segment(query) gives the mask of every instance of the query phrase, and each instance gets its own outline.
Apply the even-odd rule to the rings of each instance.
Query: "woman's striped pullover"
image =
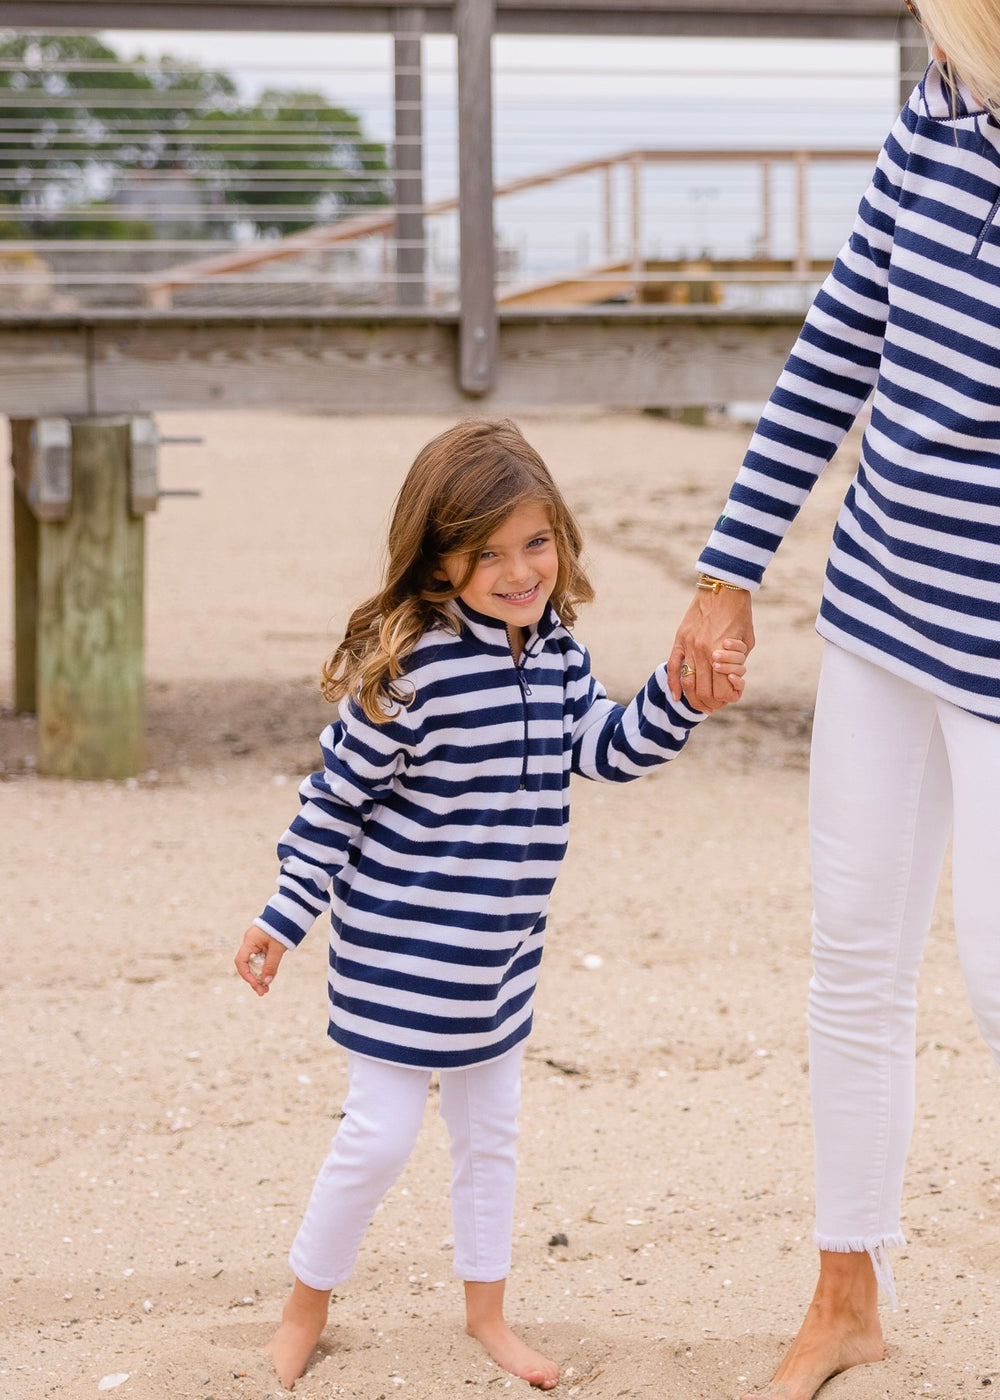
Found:
[[[344,1047],[370,1057],[422,1068],[459,1068],[500,1056],[528,1034],[550,893],[567,845],[570,772],[605,781],[629,781],[677,755],[702,714],[671,698],[661,665],[627,708],[611,701],[591,674],[588,654],[548,609],[515,666],[504,624],[456,604],[461,631],[433,630],[421,638],[406,668],[415,698],[384,725],[371,723],[353,702],[342,701],[338,720],[320,736],[324,767],[301,784],[299,813],[280,841],[278,892],[255,923],[287,946],[296,946],[328,903],[332,921],[329,967],[330,1036]]]
[[[819,292],[759,423],[726,507],[698,563],[701,569],[754,589],[800,506],[875,386],[870,423],[864,434],[859,466],[837,520],[817,626],[820,635],[968,710],[1000,721],[1000,126],[963,91],[954,99],[932,64],[887,138],[849,240]]]

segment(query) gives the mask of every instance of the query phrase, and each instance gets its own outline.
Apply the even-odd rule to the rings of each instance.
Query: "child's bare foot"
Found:
[[[504,1319],[502,1310],[505,1279],[494,1282],[466,1282],[467,1332],[481,1343],[497,1365],[540,1389],[549,1390],[555,1387],[559,1379],[558,1365],[522,1341],[510,1328]]]
[[[290,1389],[305,1370],[310,1357],[320,1339],[327,1320],[330,1292],[312,1289],[297,1279],[283,1311],[281,1324],[266,1346],[279,1380],[285,1388]]]
[[[542,1389],[550,1390],[558,1383],[559,1369],[556,1364],[524,1343],[509,1327],[501,1317],[494,1321],[481,1323],[474,1328],[470,1323],[467,1327],[468,1332],[482,1344],[496,1363],[503,1369]]]
[[[829,1378],[856,1365],[875,1363],[883,1359],[884,1345],[877,1309],[877,1290],[867,1254],[832,1255],[835,1263],[829,1266],[825,1255],[819,1286],[798,1334],[779,1366],[770,1385],[741,1400],[811,1400]]]

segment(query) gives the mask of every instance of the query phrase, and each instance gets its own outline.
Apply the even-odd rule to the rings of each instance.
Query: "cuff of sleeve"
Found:
[[[732,561],[721,563],[715,552],[709,549],[701,556],[696,565],[697,574],[703,573],[754,593],[760,591],[761,581],[759,576],[748,576],[737,571],[732,565]],[[753,567],[746,564],[747,569]]]
[[[674,698],[669,686],[666,665],[662,662],[656,669],[656,678],[661,688],[665,703],[684,725],[692,726],[699,723],[708,717],[708,713],[700,711],[692,706],[683,695],[679,701]]]
[[[269,906],[261,915],[253,920],[253,925],[257,927],[270,937],[281,943],[289,950],[295,949],[305,936],[305,931],[297,930],[293,933],[289,931],[289,920],[281,920],[283,928],[276,927],[274,922],[270,921],[269,917],[272,913]]]
[[[684,698],[677,702],[671,695],[670,704],[681,719],[693,726],[700,723],[709,717],[708,712],[703,712],[695,708]]]

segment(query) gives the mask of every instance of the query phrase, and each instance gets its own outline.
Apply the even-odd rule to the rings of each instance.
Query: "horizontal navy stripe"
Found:
[[[896,659],[917,670],[922,669],[925,653],[889,633],[852,617],[852,632],[863,642],[881,652],[887,657]],[[987,697],[1000,701],[1000,679],[980,676],[938,661],[939,678],[955,689],[966,692],[971,696]],[[825,595],[821,604],[821,615],[839,630],[843,630],[847,616]]]
[[[837,568],[835,558],[831,558],[828,567],[828,580],[844,594],[870,610],[883,613],[888,621],[895,619],[907,629],[940,648],[946,648],[968,656],[971,664],[976,658],[991,659],[995,664],[1000,662],[1000,643],[995,639],[988,639],[968,630],[960,631],[948,626],[938,625],[917,611],[905,611],[893,604],[885,591],[874,588]],[[994,683],[1000,678],[1000,669],[994,676]],[[984,679],[984,683],[988,689],[991,682]]]
[[[499,948],[492,948],[470,941],[459,944],[445,943],[417,933],[413,928],[390,933],[357,928],[345,923],[337,927],[338,944],[368,949],[375,953],[379,952],[396,955],[403,959],[423,958],[432,961],[479,968],[505,966],[510,959],[513,950],[524,938],[537,936],[545,931],[545,920],[543,915],[517,942],[510,942]]]
[[[415,1009],[347,995],[334,985],[331,990],[331,1005],[335,1016],[338,1009],[350,1016],[367,1021],[373,1029],[382,1026],[400,1030],[417,1031],[444,1037],[479,1036],[497,1031],[531,1001],[534,990],[532,986],[494,1006],[493,1012],[486,1016],[445,1016]]]
[[[531,1016],[505,1038],[474,1049],[435,1049],[417,1048],[391,1041],[383,1041],[342,1028],[330,1021],[330,1037],[348,1050],[374,1059],[387,1060],[417,1068],[436,1069],[463,1068],[497,1059],[529,1036],[532,1023]]]
[[[542,948],[536,948],[510,962],[503,976],[497,982],[485,983],[451,980],[422,976],[407,969],[362,963],[337,956],[335,962],[337,975],[354,983],[369,983],[373,986],[406,992],[410,994],[456,1001],[495,1001],[500,990],[517,977],[536,970],[541,960]]]
[[[833,535],[837,550],[881,574],[892,587],[923,603],[967,618],[972,622],[976,619],[997,623],[998,619],[996,602],[988,598],[982,598],[933,583],[926,579],[916,579],[899,569],[890,569],[876,562],[869,548],[861,546],[844,530],[838,528]],[[953,582],[959,565],[973,562],[949,557]],[[877,538],[873,528],[869,530],[868,539],[875,542]],[[966,577],[976,577],[975,571],[968,567]]]

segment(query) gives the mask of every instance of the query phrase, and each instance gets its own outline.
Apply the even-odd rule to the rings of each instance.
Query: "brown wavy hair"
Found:
[[[323,667],[322,691],[331,703],[352,695],[371,722],[385,723],[414,699],[414,687],[405,677],[405,662],[421,636],[432,627],[444,627],[458,633],[461,622],[448,605],[468,586],[485,543],[513,512],[526,503],[542,503],[548,512],[556,544],[558,569],[551,601],[562,621],[572,627],[579,605],[594,599],[593,589],[580,561],[583,539],[575,519],[540,456],[512,421],[469,420],[458,423],[426,444],[417,455],[397,496],[389,527],[382,589],[353,610],[342,641]],[[442,561],[448,555],[467,555],[467,566],[454,586],[443,576]]]

